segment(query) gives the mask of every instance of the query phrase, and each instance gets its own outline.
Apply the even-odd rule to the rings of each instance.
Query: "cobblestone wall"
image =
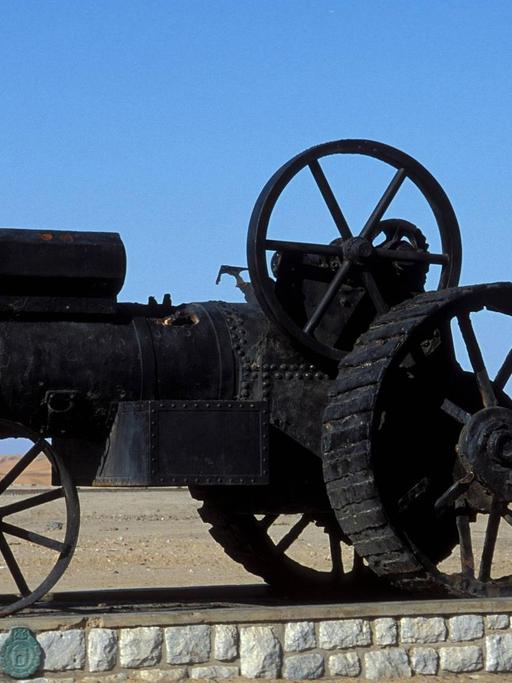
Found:
[[[358,677],[365,679],[405,678],[417,674],[428,675],[485,671],[497,673],[512,672],[512,633],[509,614],[460,614],[453,616],[425,616],[335,619],[251,624],[201,624],[123,628],[70,628],[66,630],[43,631],[36,634],[44,653],[44,672],[31,680],[40,683],[58,681],[62,683],[112,683],[125,680],[168,681],[186,678],[217,679],[238,677],[257,678],[312,679],[342,677]],[[8,634],[1,633],[0,646]]]

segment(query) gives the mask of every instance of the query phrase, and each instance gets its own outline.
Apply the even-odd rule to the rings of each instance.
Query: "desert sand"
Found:
[[[186,488],[132,489],[81,488],[79,492],[81,511],[81,525],[78,543],[72,562],[54,590],[69,590],[105,588],[166,587],[256,584],[264,582],[229,558],[209,534],[207,525],[199,518],[198,509],[202,503],[193,499]],[[6,521],[50,538],[64,539],[66,514],[64,500],[57,500],[8,517]],[[6,536],[31,589],[45,578],[56,557],[55,552],[12,536]],[[322,529],[310,524],[300,536],[289,555],[304,565],[328,571],[331,567],[328,538]],[[38,494],[48,489],[50,476],[46,458],[38,457],[31,465],[2,496],[2,505],[10,504]],[[497,563],[498,575],[511,573],[512,553],[512,528],[503,523],[500,528]],[[298,516],[282,516],[271,526],[271,535],[276,541],[284,536],[291,525],[297,521]],[[16,589],[4,559],[0,554],[0,593],[12,593]],[[474,532],[475,555],[481,550],[485,531],[485,517],[477,521]],[[0,457],[0,478],[18,459],[14,456]],[[459,559],[456,553],[443,564],[449,571],[457,568]],[[344,561],[350,560],[351,549],[343,547]]]

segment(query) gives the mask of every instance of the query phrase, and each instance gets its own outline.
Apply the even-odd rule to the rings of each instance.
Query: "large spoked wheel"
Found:
[[[456,595],[483,596],[512,596],[512,401],[508,393],[512,371],[512,284],[468,287],[420,296],[380,317],[374,326],[360,338],[353,352],[340,362],[337,391],[326,411],[324,421],[324,473],[329,496],[341,526],[374,571],[411,592],[436,590]],[[499,340],[508,340],[498,352]],[[361,493],[356,502],[354,492]]]
[[[303,346],[328,358],[340,359],[376,315],[384,312],[391,306],[423,290],[422,283],[429,268],[439,266],[438,289],[454,286],[458,283],[461,265],[461,246],[458,224],[452,206],[440,185],[424,167],[411,157],[393,147],[367,140],[341,140],[323,144],[304,151],[282,166],[269,180],[256,202],[249,225],[247,252],[252,284],[259,303],[270,318]],[[361,228],[350,227],[319,161],[333,155],[361,155],[374,158],[396,169],[391,181]],[[286,187],[302,169],[308,169],[331,215],[333,228],[332,241],[328,243],[300,242],[271,235],[270,228],[275,206]],[[442,248],[440,253],[430,253],[424,240],[417,240],[417,227],[403,220],[381,220],[406,179],[414,184],[428,204],[434,217]],[[390,278],[403,278],[403,271],[415,269],[416,275],[412,291],[407,286],[407,275],[403,287],[389,287]],[[365,327],[359,327],[356,337],[350,328],[357,317]],[[284,280],[297,279],[292,285],[280,286],[280,270]],[[360,295],[347,295],[347,290],[362,290]],[[393,240],[389,235],[391,223],[395,224]],[[316,285],[304,287],[304,280],[314,281]],[[278,255],[270,261],[269,256],[272,252]]]
[[[266,583],[284,595],[296,595],[301,594],[325,596],[346,593],[349,588],[352,596],[357,590],[368,590],[375,579],[359,557],[354,552],[332,513],[262,514],[240,513],[221,505],[215,500],[208,500],[208,494],[193,492],[193,496],[204,499],[204,505],[198,510],[202,520],[210,525],[210,534],[221,545],[228,556],[245,567],[247,571],[263,578]]]
[[[6,465],[0,475],[0,616],[8,615],[31,605],[48,593],[62,575],[69,564],[77,542],[79,527],[79,503],[76,489],[61,458],[46,440],[22,425],[0,419],[0,438],[21,440],[14,443],[22,444],[24,455],[5,458]],[[50,484],[48,474],[51,467],[60,483],[54,487]]]

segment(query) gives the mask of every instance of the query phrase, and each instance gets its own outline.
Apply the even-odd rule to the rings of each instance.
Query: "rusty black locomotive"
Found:
[[[169,296],[143,304],[116,301],[125,278],[126,256],[118,234],[0,229],[0,436],[28,439],[30,447],[0,481],[0,550],[17,594],[4,601],[3,615],[25,607],[48,592],[69,565],[77,540],[79,520],[78,486],[187,486],[203,503],[200,514],[229,556],[279,589],[341,590],[371,571],[410,592],[434,591],[458,595],[512,594],[512,576],[498,570],[495,560],[500,525],[511,525],[512,403],[505,390],[512,371],[512,352],[506,356],[491,379],[472,321],[480,310],[509,317],[512,306],[512,284],[457,287],[462,262],[458,222],[446,194],[430,173],[413,158],[391,147],[367,140],[340,140],[306,150],[280,168],[261,191],[250,221],[247,252],[250,282],[243,281],[241,268],[226,267],[245,294],[246,303],[207,302],[175,305]],[[328,179],[327,163],[339,157],[362,156],[386,164],[392,178],[362,227],[351,227]],[[302,174],[310,177],[333,226],[332,240],[300,241],[272,236],[270,227],[283,191]],[[390,218],[390,205],[406,182],[423,198],[440,247],[430,247],[422,227],[404,217]],[[291,550],[308,525],[320,526],[329,542],[329,567],[319,568],[295,559]],[[18,498],[6,496],[24,470],[42,454],[51,461],[54,487]],[[33,553],[47,556],[50,568],[38,585],[29,585],[11,542],[32,544]],[[30,521],[39,506],[61,504],[67,516],[60,537],[30,530]],[[285,535],[277,541],[271,530],[282,515],[296,516]],[[459,345],[454,340],[454,321],[469,356],[469,368],[458,362]],[[477,547],[471,533],[476,518],[486,518],[484,538]],[[457,556],[457,570],[443,571],[444,560]],[[353,559],[347,566],[341,547],[353,547]]]

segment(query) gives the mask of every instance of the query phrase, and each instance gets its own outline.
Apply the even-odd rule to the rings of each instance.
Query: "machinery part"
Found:
[[[162,486],[186,484],[218,485],[263,484],[268,483],[268,411],[266,402],[200,401],[125,401],[120,403],[93,486]]]
[[[0,296],[68,297],[115,299],[123,285],[126,271],[126,256],[123,243],[118,233],[62,231],[49,231],[7,228],[0,230]]]
[[[343,335],[344,328],[354,315],[343,311],[343,307],[358,305],[345,297],[344,289],[357,286],[371,303],[373,317],[399,301],[387,301],[376,271],[386,262],[442,266],[437,289],[453,286],[458,283],[461,264],[461,246],[458,224],[452,207],[442,188],[429,172],[413,158],[390,146],[367,140],[340,140],[319,145],[302,152],[283,165],[268,181],[257,200],[249,224],[247,251],[252,284],[259,303],[271,320],[287,332],[305,348],[332,359],[340,359],[352,345]],[[353,233],[318,161],[324,157],[340,154],[364,155],[383,161],[398,170],[358,235]],[[268,235],[271,218],[276,204],[283,191],[294,177],[304,168],[309,169],[327,206],[337,230],[336,239],[329,244],[306,243],[279,239],[269,239]],[[389,244],[375,242],[384,231],[381,220],[406,178],[417,187],[431,208],[440,236],[443,253],[429,253],[411,243],[405,249],[391,248]],[[308,267],[325,257],[331,258],[329,269],[324,262],[317,263],[317,274],[308,276],[323,283],[316,291],[311,306],[301,305],[308,296],[306,292],[296,292],[292,299],[279,295],[278,278],[272,279],[267,260],[268,251],[294,259],[291,270],[305,259]]]
[[[223,274],[227,274],[235,278],[236,287],[241,291],[246,302],[250,304],[255,304],[257,303],[251,283],[244,280],[241,273],[249,270],[245,267],[225,265],[221,265],[216,280],[216,284],[219,285]]]
[[[9,574],[9,585],[2,581],[0,601],[0,616],[5,616],[32,604],[48,593],[65,571],[73,555],[79,533],[79,503],[76,489],[61,458],[48,442],[37,434],[16,423],[0,420],[0,439],[15,438],[31,444],[25,454],[14,462],[10,470],[0,478],[0,553],[6,566],[2,576]],[[45,487],[44,491],[25,490],[16,484],[32,464],[44,457],[50,462],[54,478],[59,481],[58,485]],[[9,594],[15,585],[18,596]],[[29,586],[35,583],[36,588]]]
[[[512,283],[459,288],[419,296],[380,317],[358,341],[353,351],[341,361],[334,394],[324,416],[323,459],[328,495],[340,525],[375,572],[410,592],[434,591],[457,595],[493,596],[512,595],[512,575],[497,552],[500,542],[509,548],[506,532],[512,523],[512,458],[512,402],[504,390],[512,372],[512,351],[508,353],[494,379],[490,379],[475,329],[472,319],[491,315],[503,318],[512,315]],[[472,371],[464,371],[457,360],[465,351]],[[487,322],[486,328],[496,330],[498,321]],[[458,325],[462,340],[453,341]],[[485,528],[480,538],[478,532],[485,520]]]
[[[323,594],[345,590],[349,586],[362,588],[366,584],[360,580],[364,577],[371,581],[371,574],[347,543],[347,539],[343,534],[332,513],[303,513],[295,515],[272,513],[261,515],[240,513],[206,499],[199,511],[202,520],[210,525],[210,534],[223,548],[227,555],[240,564],[248,571],[264,579],[266,583],[286,594],[315,593]],[[312,551],[302,536],[315,526],[320,527],[325,533],[325,549],[320,553]]]

